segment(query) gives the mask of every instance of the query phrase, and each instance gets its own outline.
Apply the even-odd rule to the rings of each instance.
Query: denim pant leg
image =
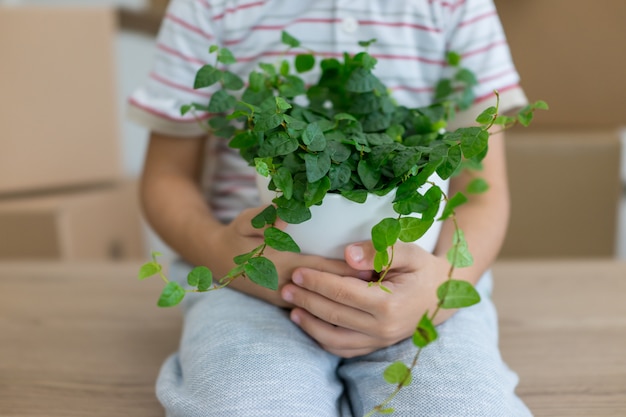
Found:
[[[483,300],[477,305],[459,310],[454,316],[438,327],[439,339],[422,351],[410,385],[402,389],[389,406],[395,409],[393,417],[528,417],[532,414],[514,392],[518,379],[502,360],[498,347],[497,315],[490,297],[492,282],[491,274],[487,273],[476,286]],[[393,391],[394,387],[382,379],[383,370],[391,363],[400,360],[409,365],[417,350],[410,339],[365,356],[344,361],[340,366],[339,374],[345,381],[354,416],[362,416],[382,401]]]
[[[344,388],[336,373],[339,358],[324,351],[289,320],[287,311],[232,290],[222,289],[214,292],[202,294],[189,294],[184,301],[184,325],[179,350],[163,364],[157,382],[157,395],[169,417],[314,417],[340,417],[340,401]],[[172,275],[187,275],[179,268],[173,268]]]

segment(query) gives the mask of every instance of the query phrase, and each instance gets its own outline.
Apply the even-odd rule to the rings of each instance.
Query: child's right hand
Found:
[[[277,251],[268,247],[263,254],[276,264],[279,280],[279,291],[270,290],[252,282],[248,278],[239,277],[232,282],[229,287],[281,307],[293,307],[288,303],[280,297],[280,289],[285,285],[290,282],[293,271],[299,267],[305,267],[344,276],[357,276],[367,279],[362,271],[358,271],[352,268],[343,260],[328,259],[317,256]],[[251,224],[251,219],[266,207],[255,208],[243,210],[233,221],[214,230],[209,239],[210,247],[206,248],[206,264],[213,272],[216,278],[225,276],[234,266],[233,257],[248,252],[263,243],[263,229],[255,229]],[[279,228],[284,228],[287,224],[279,220],[275,225]]]

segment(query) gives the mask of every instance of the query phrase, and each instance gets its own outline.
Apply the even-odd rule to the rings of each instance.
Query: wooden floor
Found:
[[[112,264],[0,263],[0,417],[80,417],[105,416],[159,417],[164,415],[154,396],[154,381],[162,361],[176,349],[180,331],[180,314],[176,309],[164,310],[154,306],[161,287],[160,281],[140,282],[135,279],[139,264]],[[495,266],[496,286],[494,297],[499,309],[501,324],[501,345],[504,358],[522,377],[518,392],[538,417],[626,417],[626,263],[592,261],[542,262],[502,262]]]

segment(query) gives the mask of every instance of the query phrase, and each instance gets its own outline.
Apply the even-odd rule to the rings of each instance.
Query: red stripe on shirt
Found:
[[[211,94],[206,93],[180,84],[174,83],[174,82],[159,75],[152,71],[149,76],[149,77],[160,83],[172,88],[182,91],[188,92],[206,98],[210,98]]]
[[[206,62],[198,59],[192,56],[185,55],[180,52],[165,45],[161,43],[157,43],[157,48],[170,55],[172,55],[182,59],[188,62],[190,62],[201,65],[205,65],[208,63]]]
[[[476,98],[474,102],[476,104],[490,99],[494,97],[494,94],[495,93],[491,92]],[[516,83],[497,89],[498,93],[501,94],[504,92],[515,89],[519,88],[519,84]]]
[[[226,14],[234,13],[234,12],[245,9],[264,5],[266,1],[258,1],[256,2],[250,3],[231,8],[228,8],[222,13],[213,17],[213,20],[220,20],[225,17]]]
[[[404,85],[399,85],[397,86],[390,87],[390,90],[395,91],[409,91],[415,93],[432,93],[435,89],[431,87],[412,87]]]
[[[359,20],[358,23],[362,25],[376,26],[397,27],[409,27],[418,30],[429,32],[439,33],[442,31],[438,28],[435,28],[422,25],[402,22],[383,22],[379,21]]]
[[[421,57],[420,56],[404,55],[378,54],[373,53],[370,55],[377,59],[383,60],[417,61],[439,66],[443,66],[447,65],[445,60],[438,60]],[[248,62],[257,60],[263,57],[276,56],[292,56],[300,54],[302,52],[287,50],[289,51],[268,51],[254,56],[242,57],[236,57],[237,62]],[[319,52],[314,55],[325,58],[332,57],[342,57],[344,53],[326,52]]]
[[[475,55],[487,52],[490,50],[500,46],[507,45],[507,44],[506,40],[502,39],[475,50],[466,52],[467,53],[462,54],[462,57],[465,58]]]
[[[198,34],[204,37],[206,39],[211,41],[215,37],[210,34],[205,32],[199,28],[170,13],[165,14],[165,19],[169,20],[177,24],[190,31]]]
[[[485,19],[491,17],[498,15],[497,14],[495,10],[488,12],[481,15],[479,15],[467,20],[460,23],[458,27],[460,28],[466,26],[473,24],[483,19]]]
[[[201,116],[196,116],[193,118],[182,117],[177,117],[173,116],[151,107],[138,102],[138,101],[131,97],[129,100],[130,104],[138,108],[155,116],[172,121],[179,122],[189,123],[190,122],[196,123],[199,121],[203,121],[211,117],[211,114],[206,113]]]

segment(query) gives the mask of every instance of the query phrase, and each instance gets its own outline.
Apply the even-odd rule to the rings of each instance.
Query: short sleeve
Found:
[[[520,85],[520,78],[514,65],[504,31],[495,6],[492,0],[458,0],[447,4],[444,10],[444,24],[446,32],[447,50],[455,52],[462,56],[462,65],[474,72],[480,84],[475,88],[476,100],[471,108],[459,114],[455,120],[453,125],[466,125],[474,123],[475,117],[484,109],[489,106],[495,105],[496,97],[493,91],[497,90],[500,97],[500,113],[507,113],[527,105],[527,99]]]
[[[213,11],[209,2],[198,0],[171,0],[167,9],[156,39],[156,53],[153,67],[147,79],[131,95],[128,100],[128,115],[130,119],[156,132],[177,136],[199,136],[205,133],[198,119],[206,118],[207,114],[194,114],[190,112],[183,116],[180,111],[181,106],[195,102],[206,103],[211,95],[211,88],[196,90],[192,88],[197,70],[209,62],[208,46],[219,42],[219,33],[212,23]]]

